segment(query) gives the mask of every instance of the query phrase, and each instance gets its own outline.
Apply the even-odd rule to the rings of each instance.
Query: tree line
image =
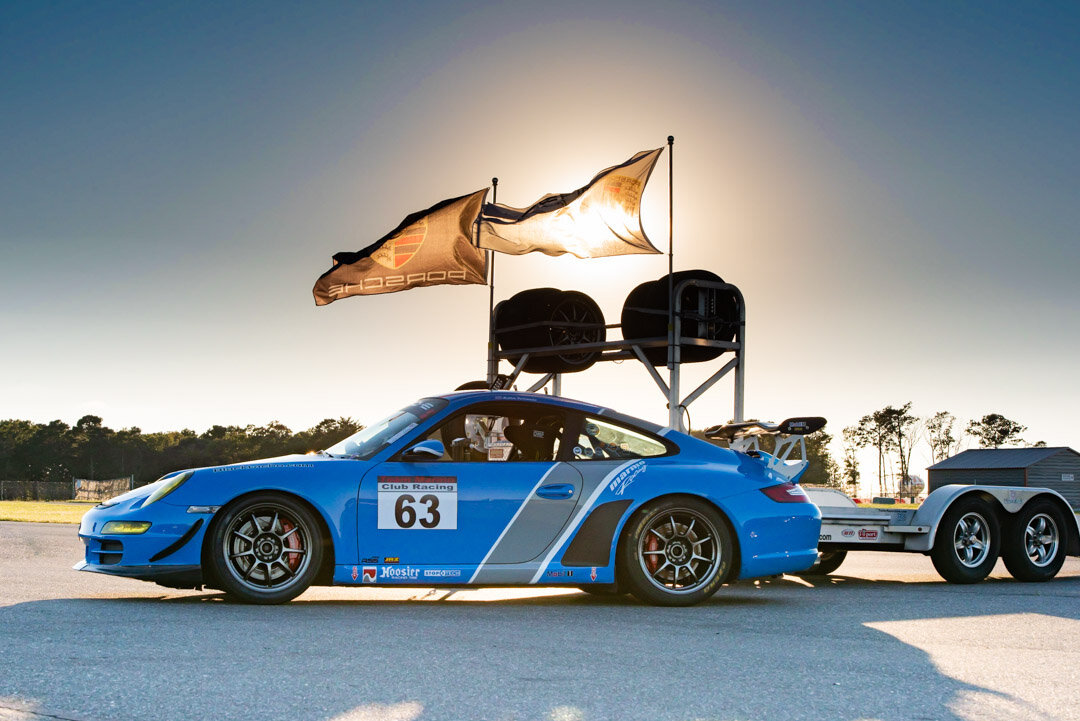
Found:
[[[924,443],[930,451],[931,465],[958,453],[970,438],[983,448],[997,448],[1008,445],[1028,445],[1042,447],[1046,445],[1043,441],[1027,444],[1021,436],[1028,428],[997,413],[986,414],[981,419],[971,420],[961,429],[955,416],[947,411],[939,411],[927,417],[919,417],[911,412],[912,402],[896,407],[888,406],[861,417],[858,422],[842,430],[842,458],[838,466],[839,482],[833,484],[853,490],[858,488],[861,475],[857,458],[858,450],[870,447],[876,451],[877,489],[879,495],[915,496],[919,489],[912,484],[911,461],[912,452],[919,443]]]
[[[296,433],[276,420],[262,426],[213,426],[201,435],[191,430],[144,433],[137,427],[114,430],[103,425],[100,417],[86,414],[73,427],[57,419],[45,424],[21,420],[0,420],[0,479],[22,481],[69,481],[73,478],[103,479],[133,476],[136,486],[148,483],[169,472],[181,469],[224,464],[325,449],[363,427],[351,418],[325,419],[313,427]]]
[[[829,450],[835,436],[822,430],[805,437],[806,458],[811,463],[799,481],[803,484],[833,486],[856,496],[862,476],[858,456],[860,449],[871,448],[876,452],[877,496],[915,496],[919,490],[911,483],[911,458],[913,450],[922,443],[930,450],[931,465],[957,453],[972,439],[982,448],[996,448],[1008,445],[1046,446],[1043,441],[1027,444],[1021,436],[1028,428],[997,413],[987,414],[962,426],[954,415],[945,410],[921,418],[911,413],[912,402],[896,407],[888,406],[863,416],[854,424],[842,430],[842,453],[838,462]],[[774,436],[761,435],[758,442],[761,450],[771,454],[776,446]],[[703,433],[695,432],[695,436],[705,439]],[[799,457],[796,449],[791,459]],[[719,446],[727,443],[715,441]]]
[[[73,478],[103,479],[133,476],[136,485],[146,484],[173,470],[209,466],[325,449],[363,427],[352,418],[325,419],[310,429],[294,433],[276,420],[262,426],[213,426],[202,434],[189,430],[144,433],[137,427],[114,430],[103,425],[100,417],[86,414],[72,427],[59,420],[44,424],[21,420],[0,420],[0,479],[22,481],[69,481]],[[835,436],[823,430],[806,437],[807,457],[811,464],[802,479],[803,483],[834,486],[856,493],[862,476],[858,458],[859,450],[871,447],[876,453],[877,495],[913,495],[905,480],[911,476],[911,455],[917,444],[926,444],[933,464],[960,451],[969,438],[986,448],[1023,444],[1026,427],[995,412],[961,426],[954,415],[943,410],[926,417],[913,415],[910,402],[898,407],[888,406],[866,415],[842,431],[842,455],[837,461],[829,450]],[[762,450],[770,453],[774,445],[771,436],[760,438]],[[1046,446],[1040,441],[1029,445]]]

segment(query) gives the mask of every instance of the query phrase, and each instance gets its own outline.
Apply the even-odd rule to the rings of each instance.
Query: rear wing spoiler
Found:
[[[789,435],[806,436],[821,429],[828,423],[824,417],[796,417],[787,419],[778,424],[769,423],[761,421],[750,421],[718,425],[707,428],[704,432],[705,436],[710,439],[731,441],[738,437],[762,435]]]
[[[718,425],[705,429],[705,436],[710,439],[727,441],[731,449],[745,453],[753,457],[761,457],[758,438],[765,435],[777,435],[774,453],[768,457],[766,464],[768,468],[796,483],[809,465],[807,457],[804,437],[821,429],[826,425],[826,419],[821,417],[798,417],[787,419],[778,424],[756,421],[741,422]],[[788,460],[797,444],[801,457],[796,460]]]

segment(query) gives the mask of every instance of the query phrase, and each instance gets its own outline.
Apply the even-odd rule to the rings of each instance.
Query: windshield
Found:
[[[327,449],[326,453],[332,456],[339,456],[364,460],[370,459],[380,450],[398,439],[418,426],[420,422],[436,414],[448,405],[448,401],[440,398],[425,398],[394,413],[382,420],[364,428],[353,435]]]

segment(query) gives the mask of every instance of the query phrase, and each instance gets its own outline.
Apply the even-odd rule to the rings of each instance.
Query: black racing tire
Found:
[[[278,604],[288,602],[306,590],[314,581],[323,561],[323,544],[321,526],[311,511],[295,498],[282,494],[266,492],[245,497],[220,511],[208,535],[205,559],[218,586],[235,600],[256,604]]]
[[[551,309],[548,319],[550,323],[548,336],[550,344],[554,346],[571,345],[602,342],[606,340],[606,330],[602,311],[597,303],[589,295],[576,291],[563,291]],[[560,355],[537,359],[549,372],[566,373],[583,371],[592,366],[600,356],[600,352],[595,350],[582,353],[565,352]],[[571,324],[587,323],[590,327],[579,327]]]
[[[535,288],[522,291],[496,305],[493,318],[495,339],[501,351],[508,352],[526,348],[601,342],[607,338],[602,311],[593,299],[584,293],[547,288]],[[592,366],[600,356],[600,351],[589,351],[584,353],[566,352],[560,355],[531,356],[522,369],[529,373],[565,373],[582,371]],[[508,359],[514,366],[521,360],[521,355],[511,355]],[[537,324],[531,328],[515,328],[515,326]]]
[[[813,566],[808,569],[795,574],[799,576],[816,577],[828,575],[836,571],[846,558],[847,551],[842,550],[819,552],[818,557]]]
[[[738,300],[733,292],[709,293],[697,287],[689,287],[682,294],[681,334],[686,338],[700,338],[727,342],[734,339],[738,320]],[[624,339],[630,341],[651,338],[662,338],[667,336],[669,304],[669,277],[665,275],[659,279],[641,284],[633,289],[624,302],[620,320]],[[704,362],[718,357],[724,352],[722,349],[683,344],[680,355],[683,362]],[[722,283],[723,279],[714,273],[701,269],[675,272],[671,278],[671,288],[686,280],[702,280]],[[652,364],[658,366],[667,364],[668,347],[643,349],[645,357]],[[707,306],[704,314],[698,312],[699,300]]]
[[[1031,501],[1010,519],[1004,530],[1001,555],[1007,569],[1016,580],[1028,582],[1045,582],[1055,577],[1063,565],[1067,551],[1068,534],[1065,515],[1057,504],[1050,500],[1043,498]]]
[[[486,380],[475,380],[466,382],[458,386],[454,391],[481,390],[488,390],[490,387]]]
[[[734,554],[734,540],[725,520],[715,507],[699,498],[688,496],[669,496],[652,502],[637,512],[624,529],[617,556],[619,578],[622,587],[644,603],[662,606],[687,606],[699,603],[711,597],[731,574]]]
[[[974,496],[966,496],[956,500],[943,517],[935,535],[934,544],[930,554],[934,567],[947,582],[958,584],[969,584],[981,581],[991,572],[997,560],[1001,543],[1000,525],[995,508],[984,499]]]

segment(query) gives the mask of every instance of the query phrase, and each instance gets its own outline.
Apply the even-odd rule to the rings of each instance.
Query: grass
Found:
[[[96,502],[72,501],[0,501],[0,521],[13,521],[75,524],[79,523],[84,513],[94,506]]]

